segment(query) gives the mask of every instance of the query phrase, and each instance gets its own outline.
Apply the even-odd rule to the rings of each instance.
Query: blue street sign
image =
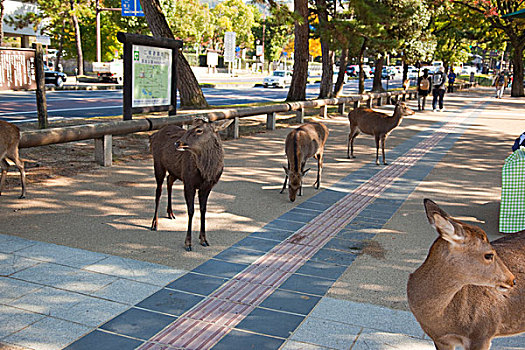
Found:
[[[122,16],[140,16],[140,17],[144,16],[139,0],[121,0],[121,4],[122,8],[121,13]]]

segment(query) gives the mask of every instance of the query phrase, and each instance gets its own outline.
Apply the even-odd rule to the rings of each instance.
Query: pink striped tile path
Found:
[[[256,261],[178,319],[156,335],[150,341],[139,348],[142,350],[174,348],[181,349],[207,349],[211,347],[247,316],[257,306],[325,245],[331,239],[354,219],[363,209],[377,198],[446,136],[461,124],[468,117],[464,117],[450,122],[419,143],[409,151],[399,157],[390,165],[385,167],[364,183],[348,194]]]

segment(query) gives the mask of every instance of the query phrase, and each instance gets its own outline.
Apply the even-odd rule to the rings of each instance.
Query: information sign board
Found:
[[[5,49],[0,49],[0,90],[5,90],[36,89],[35,54],[35,50]]]
[[[225,32],[224,43],[224,62],[234,62],[236,57],[235,52],[235,47],[236,33],[234,32]]]
[[[132,45],[133,58],[132,63],[132,84],[133,88],[132,101],[132,107],[157,106],[171,105],[172,69],[172,50],[164,48],[136,45]]]

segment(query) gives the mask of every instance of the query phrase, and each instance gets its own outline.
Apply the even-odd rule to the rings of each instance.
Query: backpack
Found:
[[[503,85],[505,81],[505,76],[503,75],[499,75],[498,79],[497,82],[498,80],[498,85]]]
[[[438,86],[442,85],[444,81],[444,77],[442,72],[439,72],[434,74],[432,80],[433,78],[433,84],[434,86]]]
[[[420,90],[429,90],[430,86],[430,83],[428,78],[422,77],[422,78],[419,85]]]

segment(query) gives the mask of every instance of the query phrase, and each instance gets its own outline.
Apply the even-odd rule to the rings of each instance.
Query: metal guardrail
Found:
[[[107,122],[85,125],[81,125],[22,132],[19,147],[25,148],[93,139],[95,140],[95,160],[102,166],[112,166],[112,136],[155,130],[171,124],[180,125],[191,124],[196,117],[205,117],[212,121],[224,119],[232,119],[236,121],[228,128],[228,137],[235,138],[239,137],[239,118],[267,114],[267,129],[274,130],[276,126],[276,114],[295,111],[299,123],[304,123],[304,110],[308,108],[320,108],[321,117],[326,117],[327,106],[339,105],[339,113],[344,113],[346,105],[353,104],[353,108],[357,108],[364,101],[368,107],[372,107],[375,100],[377,107],[385,103],[390,103],[392,99],[413,99],[417,94],[416,90],[402,90],[397,91],[378,93],[371,93],[334,98],[283,103],[274,105],[220,110],[166,117],[143,118],[131,120]],[[472,86],[471,82],[455,86],[459,89]]]

